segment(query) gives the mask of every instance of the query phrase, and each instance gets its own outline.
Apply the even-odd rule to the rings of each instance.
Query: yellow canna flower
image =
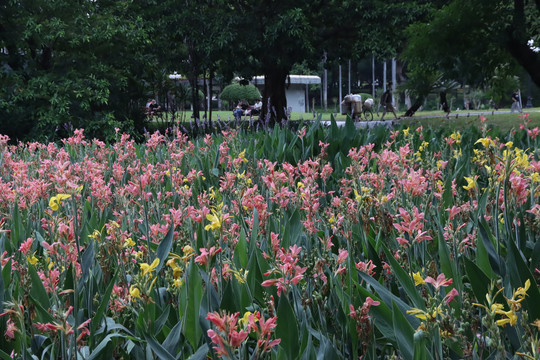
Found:
[[[482,138],[478,140],[477,140],[475,144],[480,143],[485,147],[483,148],[487,148],[491,145],[494,146],[494,143],[492,139],[488,138]]]
[[[239,154],[239,158],[245,163],[246,163],[249,161],[245,158],[245,154],[246,150],[244,150]]]
[[[184,258],[185,257],[189,256],[195,253],[195,250],[189,245],[185,245],[182,250],[184,254]]]
[[[527,291],[530,287],[531,284],[530,279],[527,279],[525,283],[525,287],[523,288],[521,287],[517,289],[514,293],[513,297],[515,298],[519,296],[521,298],[525,298],[523,297],[527,296]]]
[[[131,286],[130,289],[130,296],[135,299],[138,298],[140,299],[141,297],[139,289],[137,287]]]
[[[414,308],[415,309],[409,310],[408,309],[407,314],[412,314],[416,316],[418,318],[422,320],[427,320],[429,314],[428,314],[425,312],[423,310]]]
[[[173,283],[176,288],[180,288],[183,284],[183,283],[182,279],[178,278],[180,279],[174,279],[174,282]]]
[[[421,285],[425,284],[425,282],[420,273],[421,272],[416,272],[418,273],[413,273],[413,279],[415,283],[415,286]]]
[[[300,188],[304,188],[305,186],[302,182],[298,181],[300,182],[297,182],[297,187]]]
[[[403,133],[406,137],[409,133],[409,128],[408,127],[405,129],[403,129]]]
[[[34,253],[33,255],[27,258],[27,260],[30,264],[34,265],[38,262],[38,258],[35,257]]]
[[[124,248],[131,247],[135,246],[137,244],[131,239],[133,238],[127,238],[124,242],[123,246]]]
[[[239,321],[239,323],[243,325],[245,328],[249,323],[249,318],[253,313],[249,312],[251,311],[246,311],[243,316]],[[255,315],[254,317],[254,321],[257,322],[258,320],[258,319]]]
[[[467,181],[467,185],[462,187],[466,190],[469,191],[475,188],[476,186],[476,182],[474,178],[472,177],[465,177],[463,178]]]
[[[140,264],[140,268],[142,272],[143,276],[146,276],[147,274],[151,274],[149,275],[152,276],[151,272],[158,266],[160,261],[159,258],[156,258],[150,265],[146,263]]]
[[[362,199],[361,197],[356,189],[354,189],[355,199],[357,203],[360,203]]]
[[[506,317],[496,321],[497,326],[504,326],[507,324],[514,326],[516,325],[518,318],[517,314],[513,311],[509,311],[505,312],[504,311],[500,311],[496,313],[498,314],[506,316]]]
[[[456,144],[460,144],[461,142],[461,134],[458,132],[453,132],[450,136],[454,141],[455,139]]]
[[[205,226],[205,230],[215,230],[221,228],[221,223],[220,219],[214,211],[212,214],[208,214],[206,217],[209,222],[211,223]]]
[[[71,195],[67,194],[59,194],[56,196],[51,197],[50,201],[49,202],[49,206],[53,211],[57,211],[63,200],[71,197]]]

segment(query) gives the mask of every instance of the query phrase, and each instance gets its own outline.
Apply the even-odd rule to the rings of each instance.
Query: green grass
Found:
[[[521,114],[515,113],[509,113],[509,109],[500,109],[497,111],[485,110],[471,111],[463,110],[451,112],[447,119],[442,111],[420,111],[410,118],[403,118],[399,121],[404,125],[430,127],[437,128],[442,126],[446,126],[458,128],[465,128],[474,125],[480,125],[480,119],[478,113],[482,113],[486,117],[488,125],[491,127],[497,128],[501,131],[508,131],[512,129],[517,129],[524,120],[517,115],[522,115],[529,111],[529,118],[531,121],[528,127],[533,128],[540,125],[540,108],[531,108]],[[291,121],[306,120],[314,120],[313,113],[303,113],[293,112],[291,115]],[[223,120],[232,119],[232,111],[212,111],[212,120],[216,121],[218,117]],[[333,111],[329,111],[320,113],[323,121],[330,121]],[[346,121],[346,116],[339,113],[335,117],[336,121]],[[191,112],[185,112],[183,118],[186,122],[191,116]],[[374,120],[379,120],[382,112],[378,116],[374,112]],[[392,115],[386,114],[386,120],[392,119]],[[397,112],[399,117],[404,112]],[[205,112],[201,112],[201,117],[204,113]]]

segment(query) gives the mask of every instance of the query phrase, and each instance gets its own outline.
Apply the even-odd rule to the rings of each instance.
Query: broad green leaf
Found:
[[[101,323],[101,321],[108,307],[109,302],[112,291],[117,278],[117,274],[115,273],[100,300],[100,304],[96,312],[92,318],[90,325],[90,349],[92,349],[94,344],[95,336],[95,332],[97,328]]]
[[[95,258],[94,243],[94,241],[91,241],[88,246],[83,253],[81,261],[82,261],[82,265],[81,265],[83,272],[82,280],[83,282],[87,279],[90,272],[90,269],[93,267]]]
[[[45,309],[49,309],[51,307],[49,298],[42,281],[36,271],[34,266],[28,262],[28,272],[30,276],[31,282],[31,286],[30,295],[40,303]]]
[[[427,342],[426,339],[426,334],[421,329],[414,334],[414,347],[413,360],[423,360],[427,359],[428,355],[426,347]]]
[[[516,245],[511,239],[508,239],[507,244],[508,253],[507,258],[507,267],[511,283],[514,291],[520,287],[524,287],[527,280],[530,280],[530,287],[527,291],[527,295],[522,305],[524,309],[528,311],[529,317],[532,321],[540,319],[540,295],[540,291],[534,277],[526,263],[521,252]]]
[[[157,355],[159,359],[172,360],[176,360],[176,358],[165,349],[156,339],[149,335],[145,335],[145,338],[148,344],[154,353]]]
[[[410,275],[406,273],[402,267],[398,263],[393,256],[389,251],[386,246],[383,245],[383,247],[386,257],[390,264],[392,268],[393,272],[397,279],[399,284],[401,285],[413,303],[414,307],[425,310],[425,301],[420,295]]]
[[[490,284],[490,280],[480,268],[472,261],[465,257],[464,260],[466,273],[471,285],[472,290],[476,298],[479,303],[484,303],[485,296],[488,292]]]
[[[397,343],[402,355],[405,360],[413,360],[413,350],[414,330],[410,324],[404,316],[400,308],[399,309],[394,302],[392,305],[392,311],[393,327],[396,338]]]
[[[238,241],[235,247],[234,254],[234,260],[236,267],[244,269],[246,269],[248,265],[248,258],[247,245],[246,236],[244,230],[241,230],[240,236]]]
[[[279,299],[277,311],[277,324],[275,332],[276,337],[281,339],[280,347],[284,349],[289,359],[295,359],[299,350],[299,337],[298,324],[294,312],[286,294],[282,294]]]
[[[155,321],[154,327],[155,327],[154,331],[155,335],[153,336],[158,336],[158,335],[167,321],[170,313],[171,308],[170,304],[166,306],[164,310],[161,310],[161,314],[159,314],[159,316]]]
[[[106,347],[111,340],[115,337],[120,337],[125,338],[125,335],[118,333],[113,333],[106,336],[91,353],[89,358],[88,359],[88,360],[92,360],[100,358],[102,358],[102,356],[101,352],[106,349]]]
[[[161,260],[155,270],[156,274],[161,270],[166,261],[172,246],[172,243],[174,235],[174,224],[171,224],[170,228],[168,232],[164,238],[158,246],[156,256]]]
[[[383,286],[373,278],[365,273],[359,272],[359,276],[369,284],[376,292],[382,301],[386,302],[386,305],[390,307],[394,303],[400,310],[404,314],[412,308],[404,302],[398,297],[391,293],[388,289]],[[412,316],[405,316],[413,327],[418,327],[420,323],[416,317]]]
[[[188,358],[188,360],[203,360],[207,359],[209,350],[209,348],[207,344],[203,344],[195,353]]]
[[[180,320],[170,331],[162,345],[166,351],[170,353],[171,354],[175,354],[180,344],[182,327],[183,320]]]
[[[183,331],[186,338],[193,348],[197,348],[202,334],[202,332],[199,320],[199,312],[202,299],[203,289],[202,279],[199,273],[198,266],[192,262],[189,267],[188,271],[188,276],[184,288],[185,296],[187,301],[186,310],[184,313],[185,318]]]
[[[487,250],[489,262],[494,272],[499,275],[504,277],[505,273],[505,269],[502,267],[502,263],[499,255],[496,251],[493,243],[490,231],[485,219],[481,219],[479,222],[479,227],[478,227],[481,239],[485,249]]]

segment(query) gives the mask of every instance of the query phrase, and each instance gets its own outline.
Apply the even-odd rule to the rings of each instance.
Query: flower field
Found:
[[[540,293],[537,282],[540,277],[540,160],[537,148],[538,128],[528,130],[526,114],[521,129],[501,136],[482,122],[480,128],[459,131],[382,127],[359,131],[349,119],[344,127],[322,127],[318,121],[294,131],[277,127],[263,133],[226,129],[219,135],[189,139],[178,131],[149,134],[143,144],[135,143],[128,135],[118,133],[116,142],[109,144],[85,138],[81,129],[61,144],[21,143],[9,146],[7,137],[0,137],[0,358],[5,359],[359,359],[539,359]]]

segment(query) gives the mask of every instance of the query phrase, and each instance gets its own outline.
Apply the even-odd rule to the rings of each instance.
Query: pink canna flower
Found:
[[[243,341],[247,338],[249,334],[246,331],[242,330],[239,331],[235,330],[231,330],[229,334],[230,345],[233,347],[240,347]]]
[[[31,238],[29,238],[21,244],[19,248],[19,251],[23,253],[24,255],[28,255],[28,254],[30,251],[33,243],[33,239]]]
[[[355,265],[358,270],[366,273],[371,276],[374,272],[374,270],[376,267],[375,263],[374,265],[371,259],[367,263],[365,262],[360,261],[357,263]]]
[[[438,275],[437,279],[434,279],[430,276],[426,277],[425,282],[428,283],[432,284],[435,288],[437,290],[442,287],[446,287],[452,284],[453,280],[451,279],[446,279],[444,273],[442,273]]]
[[[5,334],[6,337],[13,340],[15,337],[15,332],[20,332],[20,331],[16,326],[14,322],[10,319],[8,319],[6,323],[6,327]]]
[[[222,248],[220,247],[216,249],[214,245],[213,247],[212,247],[208,250],[204,248],[200,248],[199,251],[200,249],[201,254],[194,259],[198,264],[203,265],[207,265],[209,259],[210,259],[222,251]]]
[[[444,300],[447,305],[457,296],[459,296],[459,292],[454,288],[452,288],[452,290],[445,296]]]
[[[348,257],[349,254],[347,250],[345,249],[339,249],[337,261],[338,264],[341,264],[345,262]]]

